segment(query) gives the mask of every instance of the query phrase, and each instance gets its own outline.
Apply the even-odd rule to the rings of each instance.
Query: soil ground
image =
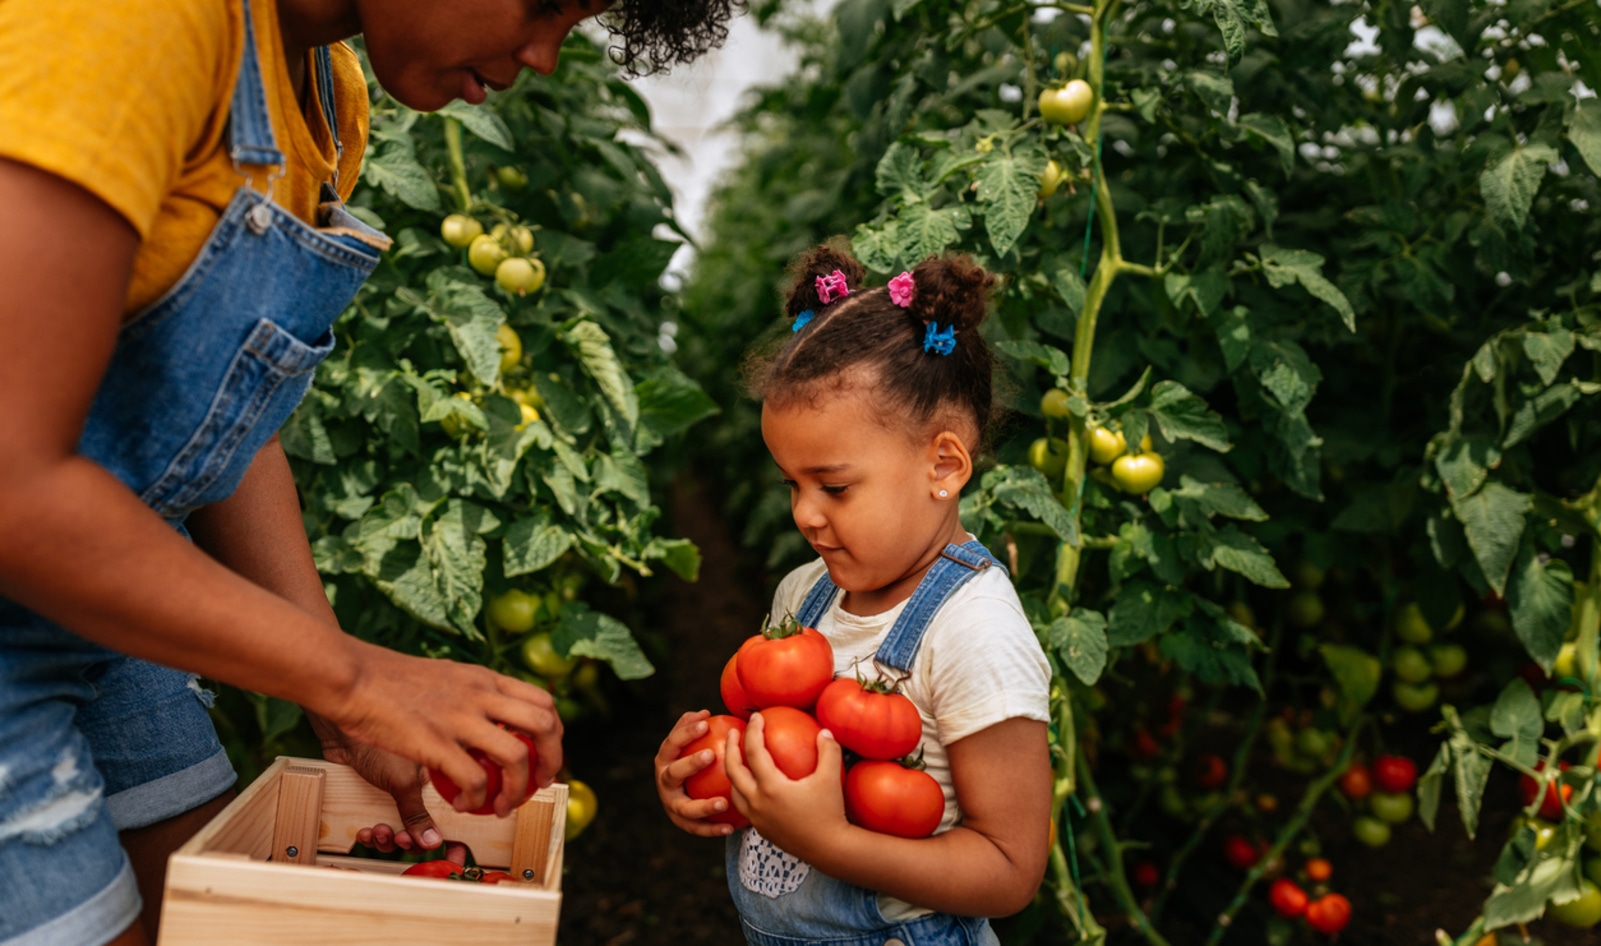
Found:
[[[661,739],[681,712],[720,706],[716,682],[726,657],[758,626],[767,609],[763,577],[740,567],[749,557],[736,544],[705,491],[685,483],[675,491],[672,510],[676,532],[695,541],[704,556],[699,582],[692,584],[667,577],[656,613],[666,643],[654,678],[620,691],[611,719],[582,722],[570,728],[565,742],[572,771],[595,787],[602,804],[594,825],[568,848],[559,942],[566,946],[623,946],[627,944],[688,944],[738,946],[743,942],[726,887],[722,842],[688,836],[671,825],[663,815],[653,785],[652,760]],[[1517,803],[1509,779],[1492,781],[1477,843],[1466,838],[1452,800],[1442,803],[1436,833],[1430,834],[1416,818],[1396,828],[1390,845],[1377,852],[1355,845],[1340,821],[1346,816],[1323,805],[1315,825],[1335,870],[1335,888],[1352,899],[1355,917],[1339,942],[1361,946],[1429,946],[1440,928],[1459,933],[1488,894],[1490,871]],[[1190,862],[1162,926],[1172,946],[1202,944],[1220,907],[1231,897],[1240,879],[1203,849]],[[1268,942],[1265,904],[1260,897],[1242,913],[1224,943],[1251,946]],[[996,924],[1004,944],[1068,942],[1059,930],[1027,931],[1038,924],[1025,916]],[[1594,931],[1566,930],[1546,921],[1531,928],[1531,943],[1565,946],[1601,943]],[[1424,765],[1436,749],[1437,739],[1423,723],[1387,736]],[[1139,937],[1103,917],[1114,943],[1139,943]],[[1328,942],[1301,929],[1295,943]],[[1295,786],[1287,784],[1283,798],[1294,798]],[[1508,933],[1502,943],[1525,942]]]

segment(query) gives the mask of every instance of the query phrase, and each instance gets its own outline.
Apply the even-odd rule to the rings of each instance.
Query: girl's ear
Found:
[[[939,500],[955,500],[971,477],[973,470],[972,458],[961,437],[948,430],[942,430],[934,437],[929,446],[930,458],[932,462],[930,469],[931,480],[930,487],[932,496]]]

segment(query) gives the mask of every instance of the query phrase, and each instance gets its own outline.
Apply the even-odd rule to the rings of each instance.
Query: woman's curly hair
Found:
[[[673,65],[684,64],[723,44],[728,34],[728,21],[732,14],[745,8],[747,0],[615,0],[600,19],[611,33],[615,42],[610,51],[612,59],[631,76],[665,72]]]

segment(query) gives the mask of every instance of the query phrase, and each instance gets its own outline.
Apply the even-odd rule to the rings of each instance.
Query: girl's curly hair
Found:
[[[631,76],[665,72],[673,65],[684,64],[723,44],[728,34],[728,20],[732,14],[746,9],[746,0],[615,0],[600,18],[616,42],[610,49],[611,58]]]

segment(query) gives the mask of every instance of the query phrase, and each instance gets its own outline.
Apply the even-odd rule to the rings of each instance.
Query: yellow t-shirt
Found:
[[[141,236],[124,310],[129,315],[152,303],[183,276],[244,179],[228,154],[227,116],[244,49],[243,0],[0,0],[0,156],[47,170],[90,190],[126,218]],[[296,98],[282,46],[276,0],[251,0],[250,6],[276,145],[287,161],[286,173],[273,184],[272,199],[298,218],[315,225],[321,182],[333,179],[336,151],[317,99],[315,69],[307,56],[305,108]],[[336,184],[346,198],[357,181],[368,128],[367,89],[358,59],[347,46],[333,48],[336,108],[343,153]],[[247,166],[257,190],[265,191],[269,169]]]

